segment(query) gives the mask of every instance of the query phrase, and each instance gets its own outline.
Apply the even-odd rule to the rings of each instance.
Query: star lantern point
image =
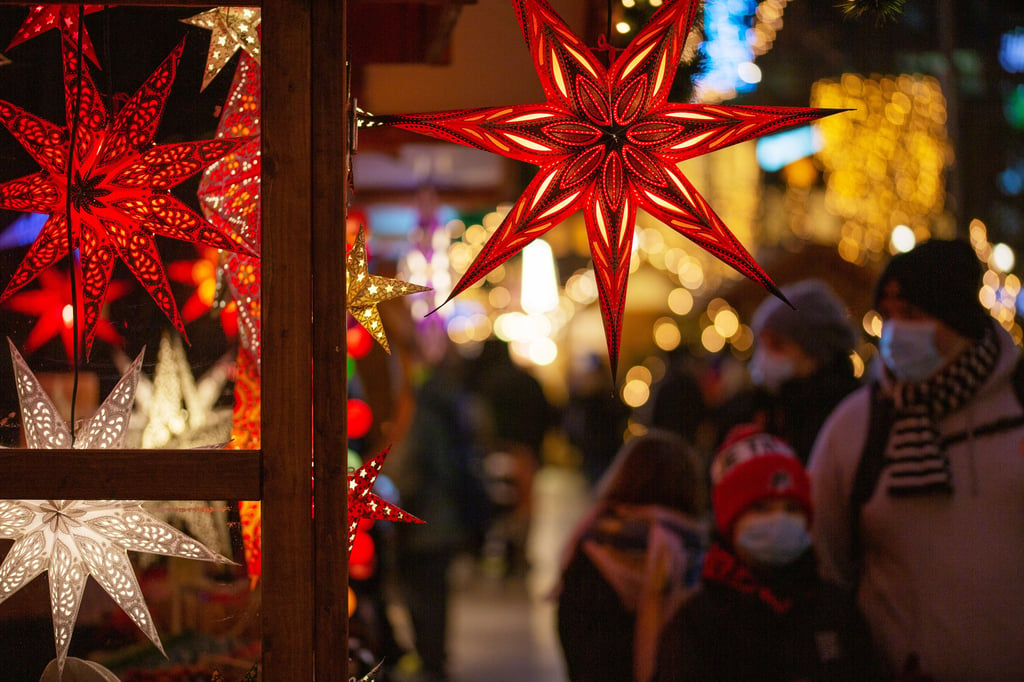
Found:
[[[390,446],[366,462],[358,469],[348,475],[348,550],[351,552],[360,520],[365,519],[415,523],[420,524],[425,522],[371,492],[370,492],[390,450]]]
[[[216,7],[180,21],[211,31],[208,54],[201,89],[204,90],[219,73],[239,49],[244,50],[255,62],[260,63],[260,40],[259,29],[261,22],[261,9],[256,7]]]
[[[598,288],[611,367],[616,370],[635,221],[640,208],[777,295],[778,289],[677,166],[681,161],[834,113],[827,109],[669,103],[667,99],[687,35],[696,16],[700,0],[667,0],[607,68],[543,0],[512,0],[520,25],[547,100],[543,103],[377,117],[377,121],[536,165],[539,170],[447,298],[451,299],[579,209],[583,211]]]
[[[154,139],[184,46],[182,41],[118,112],[109,113],[87,68],[81,64],[70,36],[65,32],[62,39],[67,126],[58,126],[4,101],[0,101],[0,124],[4,125],[40,166],[39,172],[0,184],[0,208],[46,214],[50,216],[0,296],[2,302],[68,253],[68,232],[82,264],[84,351],[88,358],[115,262],[123,261],[177,329],[186,334],[156,244],[157,235],[252,255],[256,254],[243,239],[208,222],[173,195],[171,189],[238,147],[244,139],[218,139],[157,145]],[[77,118],[75,149],[71,150],[71,130]],[[68,162],[73,164],[70,184],[68,180]]]
[[[346,258],[347,309],[354,319],[370,333],[386,352],[391,352],[377,306],[379,303],[410,294],[432,290],[427,287],[389,278],[368,274],[368,261],[364,228],[360,226],[354,243]]]

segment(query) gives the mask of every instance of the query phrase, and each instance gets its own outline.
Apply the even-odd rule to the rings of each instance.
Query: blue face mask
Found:
[[[935,342],[936,324],[930,321],[893,320],[884,323],[879,345],[879,351],[885,365],[898,380],[913,383],[926,380],[945,365],[945,360],[936,348]]]
[[[811,538],[808,532],[806,518],[801,514],[783,511],[758,513],[756,518],[747,521],[741,532],[736,535],[735,545],[758,564],[768,566],[783,566],[791,563],[801,556],[811,545]]]
[[[784,383],[795,376],[795,364],[791,357],[759,348],[754,353],[749,366],[749,371],[754,384],[763,388],[770,393],[777,393]]]

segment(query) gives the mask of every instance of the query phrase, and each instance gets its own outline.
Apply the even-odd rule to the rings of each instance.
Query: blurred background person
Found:
[[[657,643],[662,627],[683,604],[696,586],[706,540],[706,529],[700,517],[705,503],[699,461],[690,445],[676,434],[653,429],[626,442],[599,483],[594,507],[582,520],[567,547],[564,568],[558,590],[558,631],[570,681],[576,682],[627,681],[647,682],[653,676]]]
[[[533,480],[543,458],[542,447],[547,430],[556,423],[556,413],[547,399],[539,381],[527,371],[514,363],[510,355],[507,342],[492,338],[484,342],[480,354],[467,368],[466,386],[473,396],[476,436],[485,452],[484,466],[490,479],[500,477],[511,481],[511,495],[500,501],[484,547],[485,557],[500,563],[498,573],[522,578],[527,573],[526,543],[531,516]]]
[[[712,499],[716,537],[704,561],[701,587],[665,628],[660,645],[656,679],[662,682],[787,682],[801,680],[875,680],[868,633],[855,608],[851,596],[819,578],[810,532],[813,515],[808,475],[788,444],[750,424],[733,429],[712,462]]]
[[[811,278],[784,286],[780,290],[796,309],[791,308],[778,298],[769,296],[756,310],[751,323],[755,338],[754,351],[748,366],[754,390],[739,394],[721,409],[719,437],[738,423],[760,423],[767,432],[777,435],[791,445],[802,463],[806,463],[819,429],[837,404],[861,384],[855,376],[851,356],[857,339],[845,305],[825,282]]]

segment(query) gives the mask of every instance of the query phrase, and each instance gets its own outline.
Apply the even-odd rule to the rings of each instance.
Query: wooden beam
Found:
[[[0,499],[92,499],[209,500],[213,499],[254,500],[260,498],[261,452],[257,450],[89,450],[70,450],[0,449]],[[39,472],[49,472],[44,478]]]
[[[309,0],[277,0],[264,6],[262,48],[265,58],[262,65],[262,290],[263,294],[262,381],[263,508],[262,513],[263,646],[262,679],[271,682],[313,681],[314,620],[312,502],[312,430],[311,281],[311,90],[321,85],[312,81],[310,57],[311,21]]]
[[[316,682],[344,682],[348,680],[347,543],[347,432],[345,416],[347,395],[346,292],[346,200],[348,171],[347,144],[346,2],[342,0],[313,0],[311,48],[312,88],[312,191],[314,468],[315,618]]]

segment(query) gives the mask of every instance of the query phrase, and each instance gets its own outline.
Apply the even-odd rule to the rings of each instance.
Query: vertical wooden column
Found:
[[[315,586],[315,669],[317,682],[344,682],[349,679],[347,668],[348,619],[347,604],[347,437],[346,420],[347,382],[345,230],[347,177],[347,97],[345,0],[312,0],[311,72],[312,82],[312,149],[313,381],[314,408],[313,415]]]
[[[263,676],[267,682],[312,682],[313,678],[314,638],[313,537],[311,473],[313,394],[312,384],[311,139],[311,92],[316,86],[311,77],[311,17],[309,0],[276,0],[263,4],[262,119],[262,238],[263,336],[262,340],[263,552]]]

